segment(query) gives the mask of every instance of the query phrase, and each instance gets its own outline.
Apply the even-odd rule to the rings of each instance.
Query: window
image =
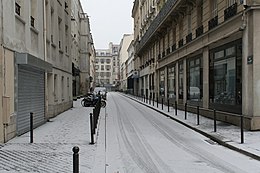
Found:
[[[203,0],[199,0],[197,4],[197,27],[198,27],[202,26],[203,16]]]
[[[168,68],[168,98],[171,99],[175,100],[176,99],[176,95],[175,84],[176,84],[175,79],[175,65],[171,66]]]
[[[210,0],[211,6],[211,16],[212,18],[218,16],[218,11],[217,4],[217,0],[212,0],[211,2]]]
[[[160,75],[159,88],[159,92],[160,96],[164,97],[165,93],[165,74],[164,70],[160,70]]]
[[[107,72],[106,75],[107,77],[111,77],[111,73],[109,72]]]
[[[64,99],[64,86],[65,88],[64,81],[64,76],[62,76],[61,81],[61,95],[63,101]]]
[[[241,40],[239,40],[211,51],[210,76],[210,103],[213,103],[216,108],[237,113],[241,113],[242,109],[242,51],[242,45]],[[220,108],[217,108],[219,104]]]
[[[188,85],[187,91],[188,89],[187,96],[187,100],[194,101],[199,101],[202,99],[203,89],[202,78],[203,80],[203,73],[202,68],[201,57],[199,56],[200,57],[193,58],[189,60],[188,61],[188,66],[187,83],[187,87]]]
[[[99,61],[99,59],[96,59],[95,62],[98,63]]]
[[[111,60],[112,59],[106,59],[106,63],[109,64],[110,64]]]
[[[108,72],[111,68],[111,66],[110,65],[106,65],[106,70],[108,70]]]
[[[99,65],[95,65],[95,70],[98,70],[99,69]]]
[[[58,78],[56,73],[54,76],[54,98],[56,102],[58,98],[58,92],[57,94],[58,90]]]
[[[101,70],[104,70],[104,65],[101,65]]]
[[[104,59],[100,59],[101,64],[104,64],[105,60]]]
[[[37,10],[38,5],[37,7],[37,1],[33,0],[30,1],[31,7],[31,11],[30,22],[32,27],[35,27],[35,20],[37,19],[37,15],[38,9]]]
[[[179,67],[178,65],[179,69],[179,75],[178,73],[179,79],[179,88],[178,86],[179,90],[179,94],[178,92],[179,98],[179,99],[183,99],[183,93],[184,87],[183,89],[183,84],[184,80],[183,82],[184,77],[183,70],[184,72],[183,67],[183,61],[179,61]]]
[[[236,3],[236,0],[230,0],[226,1],[228,2],[228,7],[229,7]]]

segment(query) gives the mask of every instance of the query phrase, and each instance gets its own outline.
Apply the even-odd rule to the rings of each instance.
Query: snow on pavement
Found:
[[[38,172],[51,173],[72,172],[72,167],[73,155],[72,148],[77,145],[80,149],[79,153],[80,167],[80,172],[91,172],[94,164],[97,147],[96,145],[90,145],[89,114],[93,109],[93,107],[85,108],[80,105],[80,100],[74,102],[73,108],[67,111],[62,113],[48,122],[34,130],[34,144],[29,143],[30,139],[30,133],[26,133],[22,136],[16,137],[5,144],[1,144],[0,151],[0,172],[3,173],[7,172],[10,173],[22,172],[31,173]]]

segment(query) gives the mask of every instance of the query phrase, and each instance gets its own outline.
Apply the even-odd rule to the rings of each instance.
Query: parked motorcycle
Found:
[[[82,99],[81,104],[83,107],[94,107],[97,103],[100,98],[101,100],[101,106],[102,108],[106,107],[106,103],[104,99],[102,97],[98,96],[94,95],[96,94],[90,93],[92,94],[89,94],[85,97]]]

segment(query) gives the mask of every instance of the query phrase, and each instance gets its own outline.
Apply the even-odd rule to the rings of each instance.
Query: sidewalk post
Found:
[[[197,106],[197,125],[199,125],[200,124],[199,119],[199,106]]]
[[[177,117],[177,101],[175,101],[175,114]]]
[[[169,113],[169,97],[167,100],[168,110]]]
[[[243,123],[243,115],[241,115],[240,119],[241,117],[241,124],[240,122],[241,130],[241,142],[243,145],[244,141],[244,136]]]
[[[93,116],[91,112],[90,115],[90,131],[91,139],[90,144],[94,144],[94,129],[93,120]]]
[[[218,131],[217,130],[216,125],[216,110],[214,108],[214,132]]]
[[[33,143],[33,112],[30,112],[30,143]]]
[[[153,107],[154,105],[154,94],[153,92],[152,98],[153,102]]]
[[[75,146],[74,146],[72,150],[73,152],[73,173],[79,173],[79,156],[78,151],[79,153],[79,147]]]
[[[157,105],[157,109],[158,107],[158,94],[157,97],[157,101],[156,99]]]
[[[185,121],[187,118],[187,101],[185,104]]]
[[[163,96],[162,99],[162,104],[161,102],[162,106],[162,111],[163,109]]]

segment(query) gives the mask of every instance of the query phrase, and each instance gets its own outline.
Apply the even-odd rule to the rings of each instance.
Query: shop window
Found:
[[[175,75],[175,65],[171,66],[168,68],[168,98],[171,99],[175,100],[176,98],[176,92],[175,83],[176,85],[175,78],[176,78]]]
[[[188,59],[188,63],[187,85],[187,100],[194,101],[199,101],[202,99],[203,91],[202,81],[203,75],[202,63],[201,62],[201,56],[193,58],[189,60]]]
[[[164,70],[161,70],[160,73],[159,90],[159,93],[161,97],[164,97],[165,93],[165,74]]]
[[[178,83],[179,81],[179,87],[178,85],[179,90],[178,95],[179,93],[179,99],[183,99],[183,91],[184,89],[183,84],[184,80],[183,82],[184,76],[183,61],[179,61],[179,74],[178,72],[179,79]]]
[[[214,104],[214,106],[218,106],[222,105],[221,108],[225,111],[234,112],[238,113],[241,112],[242,96],[242,50],[240,49],[241,45],[241,41],[237,41],[216,49],[212,51],[211,55],[210,66],[210,103]]]

